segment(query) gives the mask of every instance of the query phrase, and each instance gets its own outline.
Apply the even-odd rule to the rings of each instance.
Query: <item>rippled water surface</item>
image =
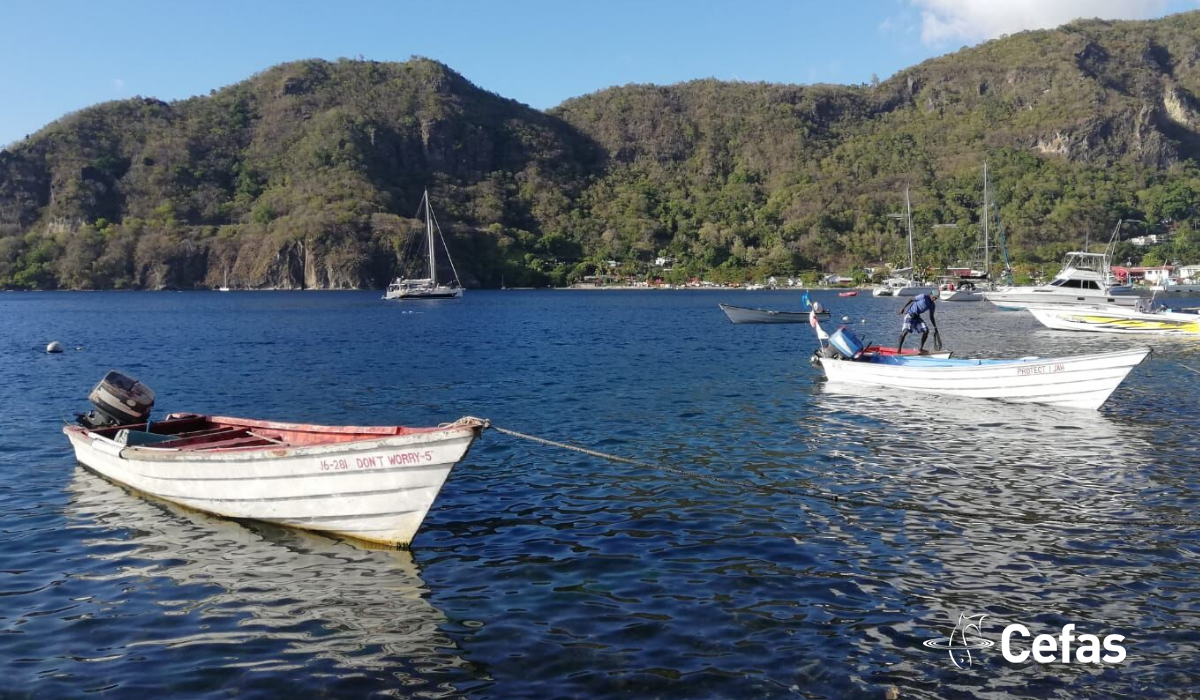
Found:
[[[33,293],[0,295],[0,455],[0,697],[194,697],[749,698],[1194,697],[1200,684],[1200,481],[1197,471],[1200,341],[1162,340],[1099,413],[879,392],[832,393],[807,361],[815,342],[807,326],[731,326],[716,302],[795,309],[795,292],[471,292],[462,301],[383,303],[376,293]],[[477,414],[508,428],[617,454],[670,469],[628,466],[488,433],[455,470],[409,551],[390,551],[265,525],[229,522],[137,496],[77,466],[59,427],[109,368],[122,368],[157,389],[160,408],[334,424],[431,424]],[[996,641],[1009,622],[1053,634],[1072,621],[1081,633],[1126,635],[1127,661],[1108,665],[1008,663],[997,647],[976,652],[968,669],[921,643],[948,634],[960,614],[984,614],[983,635]],[[1052,355],[1123,348],[1138,340],[1043,330],[1028,314],[997,311],[985,303],[942,303],[937,316],[947,345],[962,355]],[[895,341],[898,300],[820,296],[870,341]],[[54,338],[68,346],[58,357],[39,351]]]

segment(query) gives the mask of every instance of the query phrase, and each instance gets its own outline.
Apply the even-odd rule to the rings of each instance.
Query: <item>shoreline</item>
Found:
[[[704,291],[727,292],[733,291],[782,292],[868,290],[871,287],[788,287],[752,289],[740,287],[702,286],[637,286],[633,285],[575,286],[558,287],[466,288],[466,291],[666,291]],[[127,293],[184,293],[289,292],[378,292],[382,294],[385,290],[372,288],[240,288],[223,291],[217,288],[195,288],[169,289],[5,289],[0,291],[6,293],[108,293],[112,292]]]

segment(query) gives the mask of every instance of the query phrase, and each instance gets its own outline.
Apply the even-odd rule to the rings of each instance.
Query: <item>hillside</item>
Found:
[[[378,285],[394,272],[405,238],[421,225],[413,219],[424,186],[433,190],[439,218],[448,225],[466,282],[478,283],[493,272],[480,265],[503,256],[516,239],[506,233],[554,221],[588,175],[597,157],[591,143],[558,119],[481,90],[437,62],[419,59],[400,64],[308,61],[282,65],[213,94],[169,104],[151,98],[101,104],[66,117],[0,156],[0,282],[17,286],[128,287],[217,285],[228,275],[234,286],[342,288]]]
[[[1118,219],[1148,222],[1125,227],[1128,233],[1171,229],[1175,242],[1149,256],[1200,259],[1200,100],[1200,11],[1147,22],[1080,21],[1055,30],[1020,33],[925,62],[872,86],[795,86],[701,80],[670,86],[629,85],[571,99],[546,114],[480,89],[438,62],[305,61],[281,65],[211,95],[170,103],[145,98],[102,104],[65,117],[0,154],[0,287],[157,288],[230,285],[281,288],[379,287],[397,271],[422,188],[428,187],[467,285],[564,283],[614,258],[634,270],[661,254],[677,259],[677,277],[704,272],[723,278],[900,260],[903,242],[889,214],[899,208],[905,186],[912,188],[921,264],[945,265],[970,256],[980,217],[980,166],[988,159],[1005,229],[1018,261],[1055,261],[1065,249],[1106,238]]]
[[[652,223],[650,246],[670,241],[673,250],[721,265],[732,258],[766,270],[792,258],[823,264],[899,260],[902,244],[886,213],[899,210],[903,187],[911,185],[923,259],[946,263],[960,257],[976,238],[981,200],[981,164],[988,159],[1005,226],[1020,258],[1057,260],[1063,249],[1108,236],[1118,219],[1190,221],[1196,214],[1199,110],[1194,96],[1200,93],[1200,12],[1149,22],[1078,22],[1053,31],[1026,32],[922,63],[874,86],[788,86],[700,81],[670,87],[626,86],[571,100],[553,112],[596,140],[608,157],[605,195],[589,211],[618,233],[610,255],[645,246],[646,226],[621,226],[631,219],[607,203],[635,197],[634,192],[665,193],[669,207],[646,206],[641,218]],[[957,223],[958,229],[931,229],[935,223]]]

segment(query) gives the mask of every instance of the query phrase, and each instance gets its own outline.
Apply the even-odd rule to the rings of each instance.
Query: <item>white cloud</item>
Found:
[[[125,81],[120,78],[115,78],[111,81],[116,92],[123,92],[125,85]]]
[[[1024,30],[1053,28],[1079,18],[1128,19],[1145,19],[1161,15],[1167,7],[1167,0],[912,0],[914,6],[920,9],[922,18],[921,40],[927,45],[940,45],[955,41],[973,43]]]

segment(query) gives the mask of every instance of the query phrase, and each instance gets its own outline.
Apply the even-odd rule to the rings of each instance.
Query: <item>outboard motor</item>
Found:
[[[865,350],[864,345],[850,329],[843,326],[830,336],[828,344],[845,358],[854,360],[859,358]]]
[[[119,425],[126,425],[146,422],[149,416],[155,401],[155,395],[152,389],[133,378],[120,372],[114,370],[108,372],[89,394],[88,400],[96,409],[78,416],[78,423],[89,428],[100,428]]]

